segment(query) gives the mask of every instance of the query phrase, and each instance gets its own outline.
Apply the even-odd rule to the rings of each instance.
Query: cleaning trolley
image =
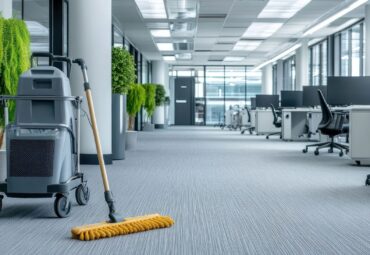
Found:
[[[55,197],[54,210],[57,216],[61,218],[68,217],[71,211],[71,193],[75,192],[76,201],[80,205],[87,205],[90,195],[84,174],[80,171],[79,156],[80,122],[80,109],[82,97],[72,97],[69,79],[72,61],[65,57],[57,56],[47,53],[34,53],[31,58],[31,64],[35,58],[47,57],[51,65],[57,62],[67,63],[67,74],[53,66],[35,66],[20,76],[17,96],[0,96],[3,105],[9,105],[11,101],[16,101],[15,117],[14,122],[6,126],[7,176],[6,182],[0,183],[0,211],[2,207],[3,194],[12,198],[40,198]]]

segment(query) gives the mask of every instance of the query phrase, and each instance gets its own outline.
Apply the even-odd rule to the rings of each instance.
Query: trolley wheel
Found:
[[[71,209],[71,203],[67,196],[61,195],[57,195],[57,196],[54,203],[54,210],[56,214],[59,218],[66,218],[70,215]]]
[[[343,157],[344,155],[343,151],[342,150],[339,154],[340,157]]]
[[[309,151],[307,149],[303,149],[302,151],[303,153],[307,153]]]
[[[75,195],[77,203],[82,206],[87,205],[89,201],[90,197],[90,191],[87,185],[85,184],[80,184],[77,188],[75,192]]]
[[[315,150],[314,153],[314,155],[318,156],[319,154],[319,150]]]
[[[366,186],[370,186],[370,175],[367,175],[367,180],[366,178],[365,184]]]

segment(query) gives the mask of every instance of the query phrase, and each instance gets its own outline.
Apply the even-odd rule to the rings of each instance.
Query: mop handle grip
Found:
[[[84,60],[80,58],[78,59],[76,59],[72,61],[74,63],[80,66],[81,68],[82,73],[83,75],[84,83],[84,87],[85,91],[89,90],[90,88],[87,72],[87,67]]]

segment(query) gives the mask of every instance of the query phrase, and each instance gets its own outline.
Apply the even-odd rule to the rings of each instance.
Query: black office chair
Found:
[[[253,132],[255,129],[255,127],[252,127],[251,124],[251,114],[249,109],[246,105],[245,108],[247,112],[249,126],[244,127],[242,131],[241,130],[241,134],[243,134],[247,131],[249,131],[250,134],[253,134]]]
[[[335,148],[336,149],[340,150],[340,154],[341,158],[344,155],[343,150],[347,152],[349,151],[349,147],[345,145],[335,142],[334,140],[336,136],[344,134],[348,134],[349,128],[345,123],[347,117],[346,113],[338,111],[334,111],[332,112],[324,97],[322,92],[319,89],[318,92],[322,113],[322,119],[319,125],[318,129],[320,130],[321,134],[329,136],[330,140],[329,142],[318,143],[316,144],[307,145],[305,149],[303,149],[303,153],[307,153],[309,147],[316,147],[314,154],[319,155],[319,149],[329,148],[328,152],[333,153]]]
[[[271,106],[270,105],[272,111],[273,117],[273,124],[276,128],[280,128],[281,130],[282,125],[282,121],[278,114],[273,105],[272,103]],[[282,136],[282,131],[278,132],[272,133],[266,136],[266,140],[267,139],[271,138],[269,137],[275,135],[279,135],[281,140]]]

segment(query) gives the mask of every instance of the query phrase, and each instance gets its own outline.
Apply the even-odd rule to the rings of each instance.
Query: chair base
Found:
[[[282,132],[274,132],[276,133],[272,133],[266,136],[266,139],[269,139],[271,135],[272,136],[279,135],[281,140],[282,138]]]
[[[319,155],[319,151],[322,149],[327,148],[329,148],[328,152],[331,153],[335,152],[334,151],[334,149],[336,149],[340,151],[339,155],[341,158],[344,154],[343,150],[344,151],[347,153],[349,152],[349,147],[345,145],[335,142],[334,143],[334,138],[331,138],[331,141],[327,142],[320,143],[308,145],[303,149],[303,153],[307,153],[308,152],[308,148],[312,147],[316,147],[316,149],[314,152],[315,155]]]
[[[253,133],[255,129],[255,127],[246,127],[241,130],[241,134],[243,134],[247,131],[249,131],[250,134],[254,134]]]

